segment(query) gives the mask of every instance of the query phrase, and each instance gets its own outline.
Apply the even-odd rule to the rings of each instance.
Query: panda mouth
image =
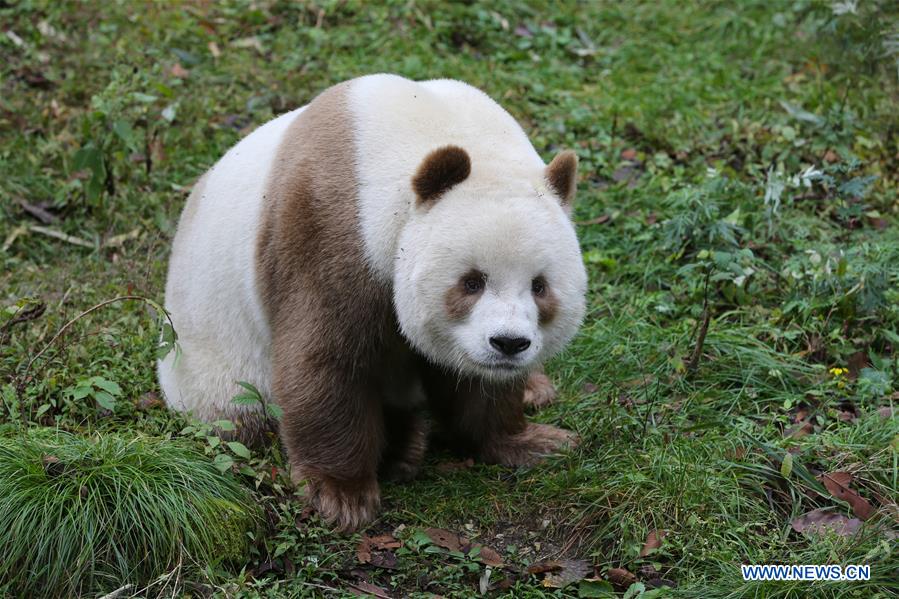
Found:
[[[514,374],[523,370],[526,366],[525,362],[519,360],[493,359],[488,361],[472,360],[473,363],[478,369],[492,373]]]

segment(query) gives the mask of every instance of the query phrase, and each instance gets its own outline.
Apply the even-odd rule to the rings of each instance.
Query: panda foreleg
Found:
[[[429,424],[421,410],[416,408],[404,409],[384,405],[384,417],[386,436],[386,447],[381,459],[379,473],[386,479],[403,482],[413,479],[418,473],[426,451],[428,443]]]
[[[574,433],[554,426],[526,422],[524,397],[527,379],[492,381],[475,377],[459,377],[430,366],[423,377],[431,409],[442,430],[444,439],[458,450],[475,456],[484,462],[515,466],[532,465],[564,448],[575,445],[578,439]]]
[[[362,378],[350,375],[342,365],[322,357],[329,355],[327,351],[307,349],[305,353],[294,357],[289,354],[292,344],[279,349],[277,341],[273,348],[273,393],[284,412],[280,427],[280,432],[288,457],[292,477],[296,482],[305,481],[307,498],[323,518],[342,532],[354,531],[371,522],[376,516],[380,503],[380,494],[377,478],[377,466],[384,444],[383,416],[379,400]]]

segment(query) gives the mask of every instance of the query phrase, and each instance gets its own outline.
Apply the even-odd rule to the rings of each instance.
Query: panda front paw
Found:
[[[509,435],[498,438],[486,444],[481,452],[481,457],[485,462],[513,466],[530,466],[540,462],[546,457],[577,446],[579,440],[576,434],[568,430],[545,424],[529,423],[524,431],[513,435]]]
[[[552,403],[556,397],[556,390],[552,382],[548,376],[542,372],[532,372],[527,381],[524,393],[523,402],[527,408],[536,410],[544,407]]]
[[[356,531],[371,523],[377,515],[380,505],[380,493],[377,480],[373,478],[359,481],[340,481],[327,477],[313,477],[307,480],[307,497],[312,506],[327,523],[334,526],[335,530],[342,533],[348,533]]]

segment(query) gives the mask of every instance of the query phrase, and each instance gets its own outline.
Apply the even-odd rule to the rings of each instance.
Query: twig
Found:
[[[687,370],[690,374],[694,373],[698,367],[700,361],[705,340],[710,322],[710,312],[708,302],[708,291],[710,275],[710,270],[706,272],[705,289],[705,293],[702,320],[699,330],[694,350],[688,363]]]
[[[705,307],[703,311],[703,317],[695,347],[688,364],[687,369],[690,373],[694,372],[698,367],[701,358],[704,342],[707,334],[710,321],[710,313],[708,307]]]
[[[5,343],[9,332],[14,325],[24,322],[37,319],[45,312],[47,305],[43,302],[38,302],[16,313],[15,315],[0,326],[0,345]]]
[[[91,249],[95,249],[95,244],[87,241],[78,237],[72,236],[51,228],[38,225],[30,225],[28,230],[61,240],[74,245]]]
[[[43,206],[32,204],[22,198],[18,198],[18,202],[24,211],[42,223],[46,225],[52,224],[58,220],[56,216],[46,210]]]
[[[121,596],[128,592],[135,585],[127,584],[103,596],[101,599],[116,599]]]
[[[367,589],[356,585],[348,581],[343,581],[349,586],[355,589],[364,593],[373,595],[379,599],[391,599],[393,598],[389,595],[382,593],[384,592]],[[303,583],[318,588],[326,588],[334,591],[338,590],[330,587],[326,587],[309,583]]]

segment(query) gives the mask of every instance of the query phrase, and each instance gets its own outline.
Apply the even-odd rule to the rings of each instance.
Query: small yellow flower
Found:
[[[848,369],[841,368],[837,367],[836,367],[829,369],[829,371],[834,377],[839,377],[848,372]]]

